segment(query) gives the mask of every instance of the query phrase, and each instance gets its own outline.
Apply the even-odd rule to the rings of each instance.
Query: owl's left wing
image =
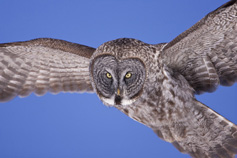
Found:
[[[195,90],[197,94],[204,92],[211,92],[215,90],[219,84],[226,86],[230,86],[237,81],[237,0],[231,0],[225,4],[214,11],[210,13],[197,23],[189,29],[177,37],[163,48],[162,57],[165,65],[166,65],[174,71],[179,73],[183,75],[189,83]]]
[[[94,91],[90,83],[89,68],[89,64],[91,56],[96,49],[93,48],[65,41],[47,38],[42,38],[23,42],[19,42],[0,44],[0,102],[7,101],[17,96],[23,97],[28,96],[32,91],[38,95],[44,95],[48,91],[54,93],[58,93],[62,91],[67,92],[81,92],[85,91],[90,92]]]

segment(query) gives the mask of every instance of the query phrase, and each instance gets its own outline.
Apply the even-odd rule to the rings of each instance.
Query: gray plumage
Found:
[[[37,39],[26,42],[22,42],[2,44],[0,46],[0,101],[7,101],[18,95],[22,97],[28,96],[32,92],[38,95],[42,95],[49,91],[53,93],[57,93],[61,91],[69,92],[86,91],[93,91],[90,82],[88,68],[91,56],[95,49],[89,47],[76,44],[60,40],[52,39]]]
[[[135,39],[122,38],[104,43],[96,49],[90,47],[55,39],[39,39],[23,42],[0,44],[0,101],[7,101],[17,96],[25,97],[34,91],[37,95],[42,95],[49,91],[53,93],[57,93],[61,91],[70,92],[96,92],[105,105],[116,107],[130,117],[139,122],[151,128],[162,139],[173,144],[181,152],[190,154],[192,157],[215,158],[230,158],[237,154],[237,126],[203,104],[196,100],[194,95],[204,92],[211,92],[215,90],[219,84],[226,86],[234,84],[237,80],[237,0],[232,0],[209,14],[192,27],[170,42],[155,45],[147,44]]]

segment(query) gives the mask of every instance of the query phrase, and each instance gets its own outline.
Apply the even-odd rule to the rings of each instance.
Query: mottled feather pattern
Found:
[[[214,91],[217,87],[219,83],[223,85],[228,86],[232,85],[237,79],[237,10],[237,5],[236,1],[231,1],[218,9],[212,12],[205,17],[192,27],[176,38],[172,41],[164,48],[164,52],[163,56],[167,65],[172,68],[184,75],[189,82],[194,88],[198,94],[206,91],[210,92]]]
[[[57,93],[61,91],[78,92],[88,91],[92,92],[94,88],[100,98],[106,105],[113,106],[117,108],[133,119],[149,127],[162,139],[173,144],[181,152],[190,154],[193,158],[233,158],[237,152],[237,126],[203,104],[196,100],[195,95],[204,92],[212,92],[220,85],[229,86],[233,84],[237,81],[237,0],[231,0],[206,16],[196,24],[170,42],[152,45],[132,38],[122,38],[106,42],[96,49],[82,45],[54,39],[39,39],[23,42],[17,42],[4,44],[0,44],[0,101],[7,101],[18,95],[21,96],[28,96],[32,91],[38,95],[42,95],[49,91],[53,93]],[[125,82],[126,78],[127,70],[134,76],[129,82]],[[130,83],[129,87],[126,83]]]
[[[188,153],[193,157],[197,158],[201,157],[206,158],[211,158],[218,157],[229,158],[234,157],[234,153],[236,153],[237,147],[236,148],[237,138],[237,129],[235,125],[204,105],[199,102],[194,100],[193,102],[188,104],[193,107],[189,109],[188,114],[187,120],[183,123],[185,127],[185,133],[182,128],[172,128],[178,133],[177,131],[182,130],[180,131],[183,135],[183,139],[177,139],[173,142],[172,142],[174,146],[180,150],[181,152]]]
[[[70,54],[61,50],[54,49],[42,46],[32,45],[28,47],[18,45],[14,46],[8,46],[4,47],[0,46],[0,101],[6,101],[18,95],[22,97],[28,96],[32,92],[38,95],[44,95],[48,91],[54,93],[58,93],[62,91],[69,92],[74,92],[93,91],[90,82],[89,73],[88,71],[89,59],[85,57],[79,56],[75,54]]]
[[[187,153],[196,158],[213,158],[217,157],[230,158],[234,157],[237,151],[237,129],[236,125],[232,123],[211,109],[199,102],[194,97],[194,90],[183,77],[182,75],[178,74],[170,73],[168,68],[158,72],[155,80],[160,81],[156,83],[148,79],[146,84],[145,91],[139,100],[132,105],[125,107],[116,107],[127,115],[135,120],[144,124],[149,127],[151,127],[158,136],[164,140],[171,143],[179,150],[184,153]]]
[[[170,142],[179,150],[184,153],[187,153],[196,158],[233,158],[237,151],[237,126],[206,106],[196,100],[194,96],[195,92],[199,94],[206,91],[211,92],[215,90],[219,84],[231,86],[237,80],[237,30],[236,26],[237,21],[237,17],[236,1],[232,1],[207,16],[192,28],[188,30],[182,35],[178,37],[172,42],[167,44],[155,45],[159,53],[155,54],[153,60],[149,60],[148,67],[148,71],[153,73],[148,78],[144,88],[145,92],[137,102],[130,106],[121,108],[120,110],[135,120],[151,127],[158,136],[166,141]],[[155,57],[158,57],[157,62]]]

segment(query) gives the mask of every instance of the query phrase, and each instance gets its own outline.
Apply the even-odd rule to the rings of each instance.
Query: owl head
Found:
[[[90,73],[93,86],[99,97],[105,105],[112,106],[124,106],[129,105],[136,101],[141,95],[143,91],[143,87],[146,79],[146,66],[139,54],[141,51],[139,53],[138,47],[142,48],[141,44],[144,42],[132,39],[123,38],[119,39],[105,43],[99,47],[97,49],[90,63]]]

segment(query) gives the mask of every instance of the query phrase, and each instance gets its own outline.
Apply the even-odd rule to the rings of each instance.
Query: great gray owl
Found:
[[[209,14],[192,27],[170,42],[154,45],[144,43],[141,41],[133,39],[123,38],[107,42],[96,49],[90,47],[55,39],[36,39],[31,41],[0,44],[0,101],[7,101],[18,95],[24,97],[34,92],[38,95],[42,95],[49,91],[53,93],[57,93],[61,91],[70,92],[96,92],[105,105],[114,106],[136,121],[140,122],[153,129],[156,134],[161,138],[171,143],[179,150],[184,153],[188,153],[193,157],[202,158],[233,157],[237,152],[237,126],[226,119],[195,99],[194,95],[204,92],[211,92],[215,90],[219,84],[227,86],[234,84],[237,80],[237,0],[232,0]]]

